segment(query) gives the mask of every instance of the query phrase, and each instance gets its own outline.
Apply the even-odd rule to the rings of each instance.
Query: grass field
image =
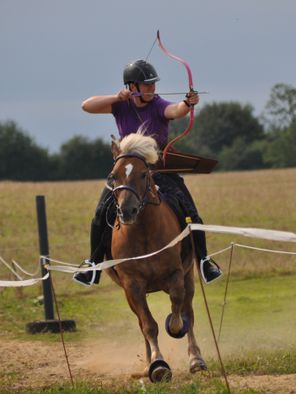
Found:
[[[296,281],[296,256],[291,256],[234,248],[231,276],[220,341],[221,350],[228,374],[296,374],[296,315],[295,311]],[[68,262],[78,263],[88,256],[88,238],[89,226],[103,182],[90,181],[86,182],[27,183],[0,182],[0,255],[8,262],[14,259],[29,271],[35,271],[38,266],[38,245],[35,196],[41,194],[46,197],[50,251],[51,257]],[[296,212],[295,208],[296,186],[296,169],[232,173],[219,173],[197,176],[187,176],[186,181],[205,223],[235,226],[264,228],[296,232]],[[122,292],[105,275],[100,286],[92,289],[82,288],[72,282],[69,274],[53,273],[53,279],[61,312],[63,318],[74,318],[78,328],[78,332],[65,335],[68,344],[83,344],[87,341],[93,341],[104,353],[116,348],[121,356],[115,362],[128,370],[132,366],[124,360],[127,354],[133,362],[137,361],[137,354],[143,353],[143,341],[135,318],[129,310]],[[41,285],[21,289],[0,289],[0,339],[41,342],[54,344],[60,341],[59,336],[49,335],[28,336],[23,328],[28,321],[43,320],[43,307],[36,298],[42,294]],[[160,345],[173,367],[182,370],[187,370],[186,346],[183,340],[176,342],[165,335],[162,327],[169,305],[166,295],[159,293],[148,296],[151,308],[160,325]],[[219,376],[219,367],[198,282],[194,305],[197,322],[196,331],[203,354],[215,376]],[[295,244],[267,241],[231,235],[207,233],[209,254],[221,250],[232,242],[271,249],[296,251]],[[224,392],[223,384],[212,379],[211,383],[195,380],[186,386],[184,379],[170,387],[146,388],[146,392],[207,392]],[[219,328],[226,278],[220,281],[205,288],[216,332]],[[226,274],[229,260],[229,251],[215,257]],[[14,279],[4,266],[0,264],[0,279]],[[94,386],[85,387],[82,382],[77,392],[95,390]],[[7,382],[8,372],[0,375],[0,382]],[[14,381],[18,381],[19,375],[16,371]],[[117,384],[116,390],[126,392]],[[51,389],[59,391],[58,384]],[[133,388],[129,392],[141,392]]]

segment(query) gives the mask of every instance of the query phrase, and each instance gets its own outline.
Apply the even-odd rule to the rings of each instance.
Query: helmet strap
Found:
[[[147,101],[143,99],[143,96],[139,96],[141,103],[149,104],[148,103],[150,102],[147,102]],[[140,93],[139,83],[135,83],[135,85],[137,89],[137,90],[140,94],[141,92]]]

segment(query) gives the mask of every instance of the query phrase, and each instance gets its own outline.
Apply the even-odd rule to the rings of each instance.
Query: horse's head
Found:
[[[154,164],[158,159],[158,154],[157,145],[155,141],[152,137],[146,136],[141,132],[137,132],[129,135],[120,141],[113,141],[112,146],[112,150],[115,163],[111,173],[108,177],[108,183],[112,188],[117,207],[117,214],[121,223],[126,224],[134,224],[139,213],[147,203],[155,203],[156,195],[155,186],[152,180],[149,168],[149,164]]]

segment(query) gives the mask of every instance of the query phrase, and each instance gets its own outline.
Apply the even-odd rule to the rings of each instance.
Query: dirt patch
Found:
[[[61,384],[70,382],[69,372],[67,366],[63,349],[60,343],[51,344],[35,341],[28,341],[6,340],[0,337],[0,363],[1,367],[0,380],[0,391],[19,392],[25,389],[33,389],[49,387],[55,384]],[[133,346],[115,343],[109,344],[99,343],[66,344],[67,351],[72,374],[74,381],[86,380],[99,383],[98,385],[116,383],[121,386],[130,379],[130,373],[143,371],[144,365],[144,358],[142,354],[133,353]],[[239,389],[252,388],[260,390],[266,393],[296,393],[296,374],[291,375],[269,376],[229,376],[230,385]],[[187,379],[183,372],[186,368],[183,363],[183,370],[178,377],[178,372],[174,373],[179,379],[184,376],[184,384],[190,377],[189,373]],[[126,358],[126,354],[135,354],[132,360]],[[177,371],[181,371],[180,365],[176,365]],[[99,354],[104,355],[102,359]]]

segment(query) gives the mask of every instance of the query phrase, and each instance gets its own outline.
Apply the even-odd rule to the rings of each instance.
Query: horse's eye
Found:
[[[146,170],[145,172],[142,172],[141,175],[141,179],[145,179],[147,175],[147,174]]]
[[[115,178],[114,173],[113,175],[112,173],[108,175],[107,179],[107,183],[109,186],[113,186],[114,182],[115,182]]]

